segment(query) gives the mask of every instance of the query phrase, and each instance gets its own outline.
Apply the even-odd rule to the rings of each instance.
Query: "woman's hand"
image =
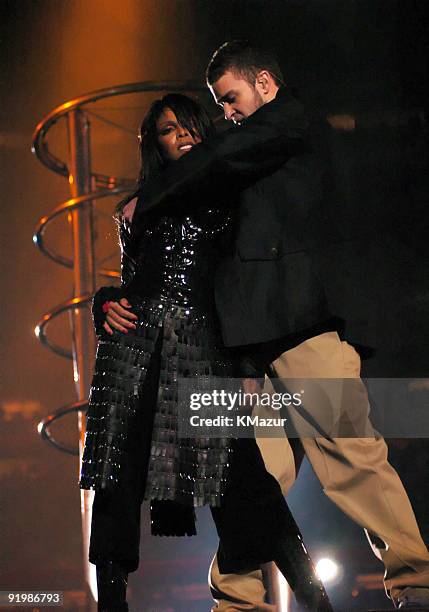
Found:
[[[126,298],[122,298],[119,302],[111,301],[105,303],[103,309],[106,313],[106,320],[103,325],[104,330],[111,335],[113,334],[113,328],[124,333],[128,333],[128,329],[135,329],[136,325],[131,321],[138,320],[138,317],[127,309],[132,307]]]
[[[243,388],[245,393],[254,394],[259,394],[262,392],[262,388],[260,380],[253,378],[245,378],[247,379],[243,379]]]

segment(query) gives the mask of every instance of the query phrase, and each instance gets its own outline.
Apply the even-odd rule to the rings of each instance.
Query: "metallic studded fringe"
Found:
[[[120,479],[123,453],[126,447],[127,434],[136,422],[137,411],[152,408],[146,405],[141,390],[159,332],[163,334],[158,401],[156,406],[145,498],[176,501],[189,506],[220,505],[230,461],[231,439],[178,439],[178,378],[206,376],[225,378],[232,375],[232,364],[225,355],[225,350],[216,348],[217,338],[204,317],[194,318],[184,308],[174,307],[165,308],[153,301],[141,301],[139,307],[132,309],[139,317],[136,331],[126,335],[118,332],[111,336],[104,335],[99,343],[87,418],[87,425],[80,483],[81,488],[94,490],[114,487]]]

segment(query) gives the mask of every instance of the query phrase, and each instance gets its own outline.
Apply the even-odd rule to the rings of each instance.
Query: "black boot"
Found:
[[[306,549],[300,534],[284,536],[277,546],[277,553],[274,560],[278,568],[285,578],[293,591],[301,610],[316,612],[333,612],[333,610],[323,584],[316,574],[314,566],[310,556]]]
[[[108,561],[96,565],[98,596],[98,612],[128,612],[128,605],[126,601],[126,594],[128,575],[126,571],[119,563],[112,561]]]

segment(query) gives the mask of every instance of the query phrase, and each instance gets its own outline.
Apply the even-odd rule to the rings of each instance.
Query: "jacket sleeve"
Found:
[[[97,336],[103,335],[104,330],[103,325],[106,319],[106,315],[103,310],[103,304],[107,301],[119,301],[124,295],[124,291],[122,287],[108,286],[99,288],[97,292],[94,295],[92,302],[92,315],[95,332]]]
[[[280,168],[288,159],[305,151],[304,136],[308,126],[308,122],[299,104],[293,99],[280,97],[262,106],[245,121],[241,126],[233,128],[207,141],[196,146],[187,154],[172,164],[156,178],[148,182],[142,189],[140,206],[136,210],[136,226],[139,218],[147,211],[156,208],[158,213],[179,212],[188,212],[200,205],[202,200],[215,197],[217,205],[231,205],[231,196],[261,178]]]
[[[129,243],[130,237],[125,224],[121,223],[119,227],[119,239],[121,251],[121,286],[103,286],[95,293],[92,302],[92,315],[95,331],[97,336],[103,335],[104,331],[103,325],[106,319],[106,315],[103,309],[103,304],[107,301],[114,301],[119,302],[122,297],[127,297],[126,287],[131,281],[135,273],[135,262],[133,258],[128,255]]]

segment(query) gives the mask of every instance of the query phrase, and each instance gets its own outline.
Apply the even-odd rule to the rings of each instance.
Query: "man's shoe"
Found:
[[[128,577],[128,573],[119,563],[112,561],[108,561],[96,565],[98,597],[98,612],[128,612],[128,605],[126,601],[126,593]]]
[[[296,599],[301,611],[322,612],[334,612],[323,584],[317,575],[311,558],[305,547],[303,540],[300,534],[283,537],[277,547],[277,553],[274,561],[293,591]]]
[[[407,587],[394,599],[395,608],[402,610],[425,610],[429,612],[429,588],[419,587],[421,588]]]

